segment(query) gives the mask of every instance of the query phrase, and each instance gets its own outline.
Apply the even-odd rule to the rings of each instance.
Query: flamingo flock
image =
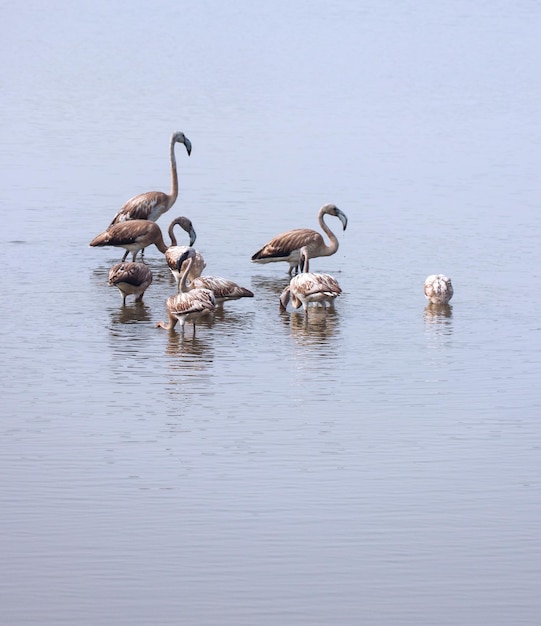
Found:
[[[144,263],[144,250],[153,244],[162,253],[177,285],[177,292],[166,299],[167,322],[159,321],[155,327],[173,330],[179,322],[183,333],[186,322],[192,322],[194,337],[196,324],[201,318],[212,315],[214,311],[228,301],[254,297],[253,292],[224,277],[201,275],[206,266],[204,258],[193,246],[196,240],[196,234],[191,220],[184,216],[177,217],[169,223],[168,232],[170,243],[166,242],[156,221],[174,205],[178,197],[179,188],[175,149],[177,143],[183,144],[189,157],[192,151],[191,141],[181,132],[174,132],[170,139],[171,192],[151,191],[133,197],[120,208],[106,229],[91,240],[90,247],[117,247],[125,250],[122,260],[109,270],[108,281],[111,286],[116,286],[121,293],[123,307],[128,296],[133,295],[136,302],[141,302],[153,279],[151,269]],[[310,259],[334,255],[339,247],[339,240],[325,221],[326,216],[337,217],[345,232],[348,222],[346,214],[333,204],[325,204],[318,212],[317,219],[320,227],[329,240],[327,244],[320,232],[307,228],[289,230],[272,238],[250,257],[253,263],[262,264],[281,262],[288,263],[289,284],[284,288],[279,298],[280,311],[286,311],[289,304],[295,309],[302,309],[307,320],[310,306],[332,307],[336,298],[343,292],[335,277],[326,273],[313,273],[309,271]],[[424,284],[424,293],[430,304],[447,306],[453,295],[451,280],[443,274],[429,275]],[[189,235],[188,246],[178,245],[174,230],[178,225]],[[133,261],[125,261],[131,252]]]

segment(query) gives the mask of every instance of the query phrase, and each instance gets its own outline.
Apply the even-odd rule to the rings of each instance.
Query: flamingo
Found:
[[[179,217],[169,225],[168,233],[172,243],[165,253],[165,259],[169,268],[176,280],[178,292],[180,289],[180,282],[182,274],[182,267],[188,263],[187,259],[181,266],[177,268],[177,262],[181,255],[193,245],[196,239],[196,234],[191,221],[185,217]],[[206,266],[203,256],[196,251],[193,263],[187,281],[191,281],[195,278],[199,277]],[[174,226],[178,224],[190,235],[189,246],[178,246],[176,238],[174,234]]]
[[[175,154],[175,143],[181,143],[185,145],[188,155],[191,155],[192,145],[189,139],[181,132],[176,132],[172,134],[170,141],[170,155],[172,186],[170,194],[158,191],[151,191],[137,195],[128,200],[118,211],[111,222],[110,226],[126,221],[140,219],[155,221],[164,213],[172,207],[178,196],[178,178]]]
[[[164,241],[160,227],[153,221],[139,219],[120,222],[112,225],[106,230],[95,237],[88,245],[92,247],[100,247],[109,246],[125,248],[126,251],[122,259],[124,262],[129,252],[132,252],[132,259],[134,263],[139,251],[148,246],[154,244],[160,252],[164,253],[172,246],[167,246]],[[169,232],[170,236],[175,223],[184,228],[187,224],[184,217],[178,217],[170,223]],[[171,245],[175,245],[176,241],[173,235]],[[187,221],[191,227],[191,221]]]
[[[289,272],[290,276],[299,269],[301,247],[306,249],[307,257],[312,258],[333,255],[338,249],[339,243],[337,238],[324,221],[324,215],[337,216],[343,225],[343,230],[346,230],[348,220],[346,215],[333,204],[326,204],[319,209],[318,220],[321,229],[328,235],[330,243],[326,244],[321,234],[311,229],[305,228],[291,230],[278,235],[273,238],[251,257],[251,261],[257,263],[264,263],[284,261],[289,263]]]
[[[217,276],[198,276],[190,282],[179,283],[179,290],[188,293],[195,289],[204,289],[211,290],[214,294],[216,303],[221,305],[224,301],[235,300],[245,297],[253,297],[254,293],[243,287],[228,279]],[[188,248],[177,260],[177,269],[181,266],[186,267],[188,277],[192,271],[191,267],[197,260],[198,253],[192,248]]]
[[[183,334],[185,323],[189,321],[193,322],[193,333],[195,337],[195,330],[196,322],[201,318],[208,315],[214,311],[216,302],[214,294],[211,290],[203,288],[194,288],[188,291],[187,284],[187,278],[194,260],[195,254],[189,255],[191,253],[186,252],[179,259],[179,268],[185,260],[189,258],[189,262],[183,271],[180,283],[180,293],[169,297],[166,301],[166,306],[169,320],[167,324],[160,320],[155,326],[167,330],[171,330],[180,322]],[[191,247],[189,250],[195,252]]]
[[[135,302],[141,302],[144,294],[146,290],[152,282],[153,277],[150,269],[144,263],[126,262],[122,262],[115,265],[110,269],[108,277],[109,285],[117,287],[121,293],[124,307],[126,303],[126,299],[128,295],[136,295]]]
[[[424,283],[424,294],[431,304],[448,304],[452,297],[454,292],[453,286],[450,278],[442,274],[437,274],[435,275],[431,275],[427,277]]]
[[[313,273],[309,272],[309,260],[304,247],[300,253],[300,263],[303,264],[302,271],[291,279],[290,283],[283,291],[280,297],[280,307],[284,312],[290,300],[294,308],[297,309],[302,305],[306,316],[308,312],[308,307],[310,303],[321,304],[325,309],[328,302],[331,306],[336,298],[342,293],[342,291],[337,281],[330,274]]]

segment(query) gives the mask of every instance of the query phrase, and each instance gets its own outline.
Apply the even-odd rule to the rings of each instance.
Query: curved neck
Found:
[[[187,278],[189,274],[192,267],[194,260],[193,256],[188,259],[188,263],[186,263],[186,267],[183,273],[179,286],[179,291],[184,293],[189,291],[187,284]]]
[[[171,174],[171,192],[169,196],[169,208],[173,205],[176,200],[178,196],[178,178],[176,161],[175,152],[175,141],[172,136],[170,144],[170,152]]]
[[[161,231],[159,236],[154,243],[160,252],[165,253],[167,250],[169,246],[167,246],[165,242],[161,233]]]
[[[326,223],[324,219],[325,212],[320,211],[318,218],[319,223],[321,228],[327,235],[329,239],[329,245],[326,245],[324,251],[318,256],[329,256],[333,254],[338,250],[339,244],[338,239],[334,233],[330,229]]]
[[[171,242],[171,246],[177,246],[177,242],[176,237],[174,233],[174,230],[175,222],[172,222],[169,226],[168,230],[168,234],[170,238]]]

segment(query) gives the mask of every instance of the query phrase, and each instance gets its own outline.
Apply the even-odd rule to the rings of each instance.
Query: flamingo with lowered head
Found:
[[[191,155],[192,145],[189,139],[181,132],[176,132],[172,134],[170,141],[170,155],[172,186],[169,194],[159,191],[151,191],[137,195],[128,200],[119,210],[114,217],[110,225],[130,220],[142,219],[146,220],[155,221],[173,206],[178,196],[178,177],[175,153],[175,143],[181,143],[185,145],[188,155]]]
[[[141,302],[144,294],[146,290],[152,282],[153,278],[152,273],[146,264],[138,262],[122,262],[115,265],[110,269],[108,277],[109,285],[117,287],[121,293],[123,299],[122,303],[125,307],[127,295],[136,295],[135,302]]]
[[[172,330],[179,321],[184,332],[185,322],[189,321],[193,322],[193,333],[195,337],[195,325],[199,319],[212,313],[215,309],[216,302],[214,294],[211,290],[203,288],[195,288],[188,290],[187,283],[187,278],[194,260],[195,252],[192,247],[188,249],[192,252],[185,252],[179,259],[179,268],[185,260],[189,258],[189,262],[183,271],[180,283],[180,293],[169,297],[166,301],[166,307],[168,314],[168,324],[160,320],[155,327],[163,328],[167,330]]]
[[[304,246],[308,258],[312,258],[332,255],[338,250],[339,244],[337,237],[330,229],[324,220],[324,215],[331,215],[339,218],[345,231],[348,221],[347,216],[333,204],[327,204],[320,208],[318,215],[318,221],[321,228],[329,238],[329,244],[326,244],[322,236],[319,232],[307,228],[295,229],[277,235],[251,257],[251,261],[257,263],[264,263],[284,261],[289,263],[289,272],[290,276],[299,269],[300,257],[300,251]]]
[[[179,290],[188,293],[196,289],[204,289],[211,290],[214,294],[215,300],[217,304],[222,304],[226,301],[235,300],[245,297],[254,297],[253,292],[239,285],[231,280],[217,276],[198,276],[188,283],[188,280],[179,283]],[[196,262],[198,253],[192,248],[188,248],[177,260],[177,272],[183,263],[186,268],[185,273],[189,276],[192,270],[192,265]]]
[[[424,294],[431,304],[448,304],[452,297],[454,292],[453,286],[450,278],[442,274],[437,274],[435,275],[431,275],[427,277],[424,283]]]
[[[309,272],[309,260],[304,247],[300,254],[300,262],[303,266],[303,271],[292,278],[289,285],[284,289],[280,297],[280,307],[284,312],[290,300],[296,310],[302,305],[306,316],[307,315],[309,303],[321,304],[325,309],[327,303],[332,305],[334,301],[342,292],[338,282],[330,274],[313,273]]]
[[[185,217],[179,217],[174,219],[169,226],[169,233],[171,237],[171,246],[167,246],[164,241],[160,227],[155,223],[151,221],[142,219],[125,221],[114,224],[105,231],[96,236],[89,244],[92,247],[102,247],[109,246],[125,248],[126,251],[122,259],[124,262],[129,252],[132,252],[132,259],[134,263],[139,251],[148,246],[154,244],[160,252],[165,253],[169,247],[176,245],[176,239],[172,235],[174,225],[178,224],[185,229],[186,225]],[[188,221],[191,227],[191,221],[187,220]],[[193,243],[192,239],[189,240]]]

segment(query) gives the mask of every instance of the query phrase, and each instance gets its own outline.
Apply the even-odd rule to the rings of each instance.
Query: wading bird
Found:
[[[228,279],[217,276],[200,276],[195,278],[190,282],[186,281],[179,283],[179,290],[188,293],[196,289],[206,289],[211,290],[214,294],[216,303],[221,305],[224,301],[235,300],[245,297],[254,297],[253,292],[243,287]],[[177,272],[182,264],[186,268],[185,273],[189,276],[191,272],[191,268],[195,261],[198,253],[192,248],[188,248],[177,260]]]
[[[160,320],[155,327],[163,328],[167,330],[172,330],[179,321],[183,332],[185,323],[191,321],[193,324],[193,333],[195,337],[195,330],[196,322],[201,318],[208,315],[214,311],[216,302],[214,294],[211,290],[202,288],[195,288],[188,291],[187,284],[187,278],[195,255],[187,252],[180,257],[178,262],[180,267],[185,260],[189,258],[189,263],[183,271],[180,283],[181,292],[166,299],[166,309],[168,313],[168,324]],[[193,252],[193,248],[189,248]]]
[[[109,285],[117,287],[121,293],[123,301],[123,307],[126,303],[126,299],[128,295],[136,295],[135,302],[141,302],[144,294],[146,290],[152,282],[153,277],[150,269],[144,263],[126,262],[122,262],[115,265],[110,269],[108,277]]]
[[[320,208],[318,215],[318,221],[321,228],[329,238],[328,246],[319,232],[306,228],[296,229],[285,232],[276,236],[251,257],[251,261],[257,263],[264,263],[284,261],[289,263],[289,276],[299,270],[299,260],[301,248],[306,248],[308,258],[313,258],[333,255],[338,249],[339,243],[337,238],[324,221],[324,215],[337,216],[343,225],[343,231],[347,226],[347,216],[333,204],[327,204]]]
[[[448,304],[453,295],[454,291],[450,278],[442,274],[435,275],[431,275],[427,277],[424,283],[424,294],[429,301],[434,304]]]
[[[155,221],[164,213],[172,207],[178,196],[178,178],[175,154],[175,143],[181,143],[185,145],[188,155],[191,155],[192,145],[188,138],[181,132],[176,132],[172,134],[170,141],[170,155],[172,186],[170,194],[158,191],[153,191],[140,194],[133,197],[124,204],[115,215],[110,225],[130,220],[142,219],[146,220]]]
[[[226,301],[239,299],[245,297],[253,297],[254,293],[243,287],[228,279],[216,276],[200,276],[195,278],[189,283],[187,279],[184,283],[179,283],[179,290],[188,293],[195,289],[206,289],[211,290],[214,294],[216,303],[220,304]],[[198,253],[192,248],[188,248],[177,261],[177,270],[182,265],[185,269],[188,279],[192,271],[192,266],[197,260]]]
[[[177,267],[177,262],[181,255],[189,249],[195,242],[196,238],[196,234],[191,221],[185,217],[179,217],[169,225],[168,233],[172,243],[165,253],[165,259],[177,283],[177,290],[180,291],[180,283],[183,267],[189,263],[187,259],[183,262],[182,267]],[[189,273],[187,277],[188,281],[192,281],[195,278],[200,276],[206,265],[203,257],[199,252],[195,251],[195,257]],[[190,235],[189,246],[178,246],[174,231],[174,225],[179,225]]]
[[[292,278],[289,285],[284,289],[280,297],[280,307],[284,312],[290,300],[292,305],[296,310],[302,306],[306,315],[310,303],[321,304],[325,309],[328,302],[332,306],[336,297],[343,293],[337,281],[330,274],[313,273],[309,272],[309,264],[305,249],[301,249],[300,262],[302,265],[302,272]]]
[[[148,246],[154,244],[160,252],[165,253],[169,247],[165,244],[160,227],[154,222],[147,220],[129,220],[131,221],[120,222],[111,226],[105,231],[94,238],[88,245],[92,247],[103,247],[108,246],[125,248],[126,251],[122,259],[123,262],[129,253],[132,252],[132,259],[135,263],[136,256],[139,251]],[[187,218],[179,217],[172,221],[168,231],[172,233],[172,226],[179,224],[183,229],[186,224],[183,220]],[[191,226],[191,221],[187,221]]]

